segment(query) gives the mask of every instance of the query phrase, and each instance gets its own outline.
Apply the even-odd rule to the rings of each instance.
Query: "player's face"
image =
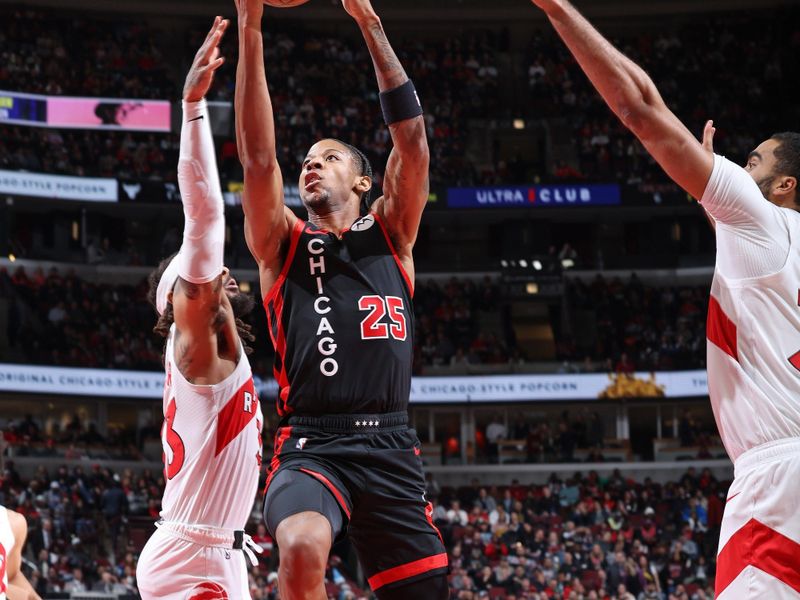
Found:
[[[222,284],[225,290],[226,295],[230,298],[232,298],[240,294],[240,290],[237,282],[231,274],[228,268],[225,266],[222,276]]]
[[[748,157],[745,169],[755,181],[765,198],[771,202],[778,203],[773,194],[773,185],[776,181],[777,175],[775,172],[776,158],[774,152],[779,143],[778,141],[770,139],[761,143]]]
[[[307,208],[314,209],[332,203],[340,204],[347,201],[353,190],[358,177],[356,173],[350,153],[347,148],[335,141],[326,139],[316,143],[312,146],[303,162],[299,180],[300,196]]]

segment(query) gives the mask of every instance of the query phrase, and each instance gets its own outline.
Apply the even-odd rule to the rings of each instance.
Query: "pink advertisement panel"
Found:
[[[47,125],[53,127],[76,128],[94,128],[169,132],[171,123],[170,103],[166,101],[90,98],[47,97]]]

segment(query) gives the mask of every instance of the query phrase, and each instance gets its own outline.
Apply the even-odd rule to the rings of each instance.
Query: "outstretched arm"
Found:
[[[184,87],[178,180],[183,204],[185,222],[181,249],[159,284],[159,294],[172,302],[176,329],[176,359],[183,375],[191,380],[208,376],[210,368],[217,359],[217,331],[220,308],[229,305],[222,286],[225,233],[225,224],[222,194],[216,162],[213,139],[205,97],[212,83],[214,74],[224,61],[219,55],[219,45],[229,22],[218,17],[195,57]]]
[[[243,206],[245,218],[245,235],[248,246],[259,266],[262,295],[266,294],[278,277],[281,267],[281,252],[296,217],[284,207],[282,175],[277,160],[273,111],[265,74],[263,39],[261,28],[263,12],[263,0],[235,0],[238,13],[239,53],[235,93],[235,115],[237,142],[240,159],[244,168]]]
[[[422,212],[426,204],[429,192],[429,152],[423,116],[419,115],[389,123],[393,146],[388,160],[383,183],[384,199],[376,201],[375,211],[382,212],[401,258],[408,270],[411,266],[411,250],[416,239]],[[390,92],[408,83],[409,79],[387,39],[380,20],[368,0],[343,0],[344,7],[356,21],[366,41],[374,66],[380,93]],[[414,100],[418,107],[419,101],[414,91]]]
[[[701,199],[713,168],[713,154],[704,149],[702,145],[666,106],[655,85],[645,71],[611,45],[567,0],[533,0],[545,13],[592,83],[611,109],[640,140],[649,152],[673,180],[696,199]]]

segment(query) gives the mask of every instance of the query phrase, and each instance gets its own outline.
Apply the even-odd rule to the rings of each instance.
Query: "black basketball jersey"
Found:
[[[282,417],[290,413],[308,415],[397,412],[407,409],[412,371],[413,337],[412,283],[401,264],[383,223],[377,213],[370,213],[357,221],[339,236],[299,219],[292,231],[286,260],[278,279],[264,301],[270,332],[276,353],[274,372],[279,385],[278,412]]]

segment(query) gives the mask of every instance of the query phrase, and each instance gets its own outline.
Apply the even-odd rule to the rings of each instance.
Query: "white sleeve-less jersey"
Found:
[[[744,169],[719,156],[715,156],[714,170],[702,200],[703,207],[717,220],[717,259],[707,319],[707,363],[710,398],[722,440],[732,461],[748,449],[776,440],[800,437],[800,212],[777,207],[764,198],[755,182]]]
[[[8,557],[11,553],[15,543],[15,539],[8,516],[7,508],[0,506],[0,575],[3,575],[0,579],[0,600],[6,600],[6,593],[8,586],[7,561]]]
[[[214,385],[193,385],[186,380],[177,368],[174,357],[174,324],[167,341],[165,362],[166,376],[163,400],[164,420],[161,434],[166,485],[162,502],[161,517],[166,521],[236,530],[243,530],[251,511],[257,489],[261,466],[263,417],[254,384],[250,364],[243,350],[234,372],[221,382]]]

